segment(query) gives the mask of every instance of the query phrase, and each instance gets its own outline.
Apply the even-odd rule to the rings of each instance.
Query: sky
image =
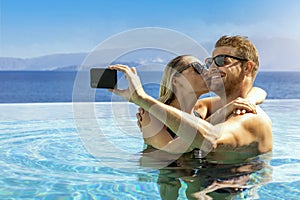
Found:
[[[95,48],[98,44],[115,35],[133,29],[147,27],[159,27],[177,31],[190,37],[206,48],[208,52],[212,51],[214,42],[222,35],[240,35],[247,36],[257,46],[260,56],[261,63],[265,70],[275,70],[279,71],[294,70],[300,70],[300,58],[298,54],[300,47],[300,0],[245,0],[241,1],[233,0],[222,1],[216,0],[195,0],[191,1],[175,0],[93,0],[0,0],[0,57],[8,57],[29,58],[58,53],[73,53],[88,52]]]

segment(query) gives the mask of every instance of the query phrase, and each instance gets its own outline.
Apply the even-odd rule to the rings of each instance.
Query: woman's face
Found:
[[[184,92],[185,92],[189,91],[194,92],[198,95],[200,95],[208,92],[208,89],[205,82],[205,77],[207,74],[207,70],[205,69],[204,68],[201,74],[197,73],[199,72],[192,66],[188,68],[181,72],[181,76],[177,77],[178,78],[177,80],[179,83],[176,87],[177,90],[184,90]],[[188,56],[184,58],[188,64],[195,62],[200,62],[198,59],[191,56]]]

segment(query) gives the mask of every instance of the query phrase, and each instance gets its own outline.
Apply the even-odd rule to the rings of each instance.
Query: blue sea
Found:
[[[170,155],[157,154],[157,151],[149,152],[144,151],[144,145],[142,135],[136,123],[136,117],[137,105],[125,102],[109,102],[120,100],[116,97],[112,97],[111,93],[104,89],[91,89],[89,85],[89,73],[71,72],[36,72],[28,71],[24,72],[0,72],[0,152],[0,199],[123,199],[172,199],[185,200],[194,195],[198,195],[199,199],[260,199],[264,200],[275,199],[299,199],[300,193],[300,139],[299,132],[300,110],[300,72],[260,72],[254,84],[268,91],[268,98],[261,106],[271,118],[273,123],[273,152],[248,162],[235,165],[207,166],[196,159],[191,159],[184,154],[178,159]],[[145,90],[151,95],[157,97],[161,72],[153,72],[139,71]],[[119,87],[126,87],[126,82],[120,75]],[[84,102],[92,99],[99,102]],[[170,166],[163,167],[171,162]]]
[[[89,101],[83,92],[82,96],[74,100],[73,96],[76,85],[86,85],[86,91],[90,90],[94,90],[95,95],[93,101],[99,102],[122,101],[122,99],[117,97],[112,98],[111,93],[104,89],[91,89],[89,86],[89,77],[86,76],[85,80],[78,80],[78,72],[72,71],[0,71],[0,82],[1,86],[0,91],[0,103],[31,103],[54,102],[69,102],[78,101],[82,102]],[[300,72],[259,72],[255,82],[255,85],[260,87],[267,91],[268,94],[267,99],[300,99]],[[139,73],[145,89],[152,97],[158,97],[159,83],[163,72],[157,72],[141,71]],[[126,81],[121,82],[119,86],[126,85]]]

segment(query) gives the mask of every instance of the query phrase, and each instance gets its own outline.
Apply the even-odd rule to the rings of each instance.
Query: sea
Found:
[[[99,102],[124,101],[121,97],[112,97],[112,94],[106,89],[94,89],[89,86],[89,75],[83,76],[86,78],[80,78],[83,72],[73,71],[0,71],[0,103],[27,103],[72,102],[76,101],[80,102],[91,101]],[[268,94],[267,99],[300,99],[300,72],[259,72],[255,81],[254,85],[263,88]],[[162,71],[141,71],[139,74],[144,87],[147,93],[156,98],[157,98],[159,91],[159,85],[162,74]],[[79,87],[83,85],[86,86],[80,97],[74,98],[74,92],[76,93],[76,87]],[[119,87],[123,87],[126,88],[126,82],[122,76],[122,74],[117,74],[120,80]],[[95,95],[91,98],[86,98],[85,91],[90,95],[91,94]]]
[[[299,92],[300,84],[300,72],[259,72],[255,85],[266,90],[269,98],[261,106],[271,118],[273,123],[272,127],[274,144],[272,155],[267,154],[266,167],[262,168],[262,164],[259,159],[255,159],[248,165],[239,164],[238,166],[210,165],[195,159],[180,160],[173,162],[172,156],[168,155],[167,162],[172,161],[170,167],[160,168],[160,163],[165,163],[164,154],[149,152],[145,154],[140,153],[144,148],[144,142],[139,129],[136,124],[136,115],[137,106],[123,102],[110,103],[110,101],[122,101],[104,89],[94,89],[90,87],[89,71],[0,71],[0,152],[0,199],[188,199],[189,194],[195,192],[202,199],[259,199],[264,200],[275,199],[299,199],[300,193],[300,150],[299,146],[300,96]],[[154,97],[158,97],[158,90],[162,72],[152,72],[138,70],[143,86],[148,93]],[[118,74],[119,78],[118,86],[126,89],[126,81],[122,74]],[[90,101],[92,100],[98,103],[71,103],[75,101]]]

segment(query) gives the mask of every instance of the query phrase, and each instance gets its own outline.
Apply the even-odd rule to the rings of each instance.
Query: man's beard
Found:
[[[210,91],[213,92],[226,101],[224,98],[231,96],[234,93],[239,90],[239,85],[240,87],[242,83],[242,79],[238,78],[229,80],[224,80],[221,78],[217,78],[219,79],[212,79],[209,85]]]
[[[209,84],[209,88],[211,92],[213,92],[219,96],[223,96],[226,95],[226,92],[224,83],[222,78],[216,78],[218,79],[214,79],[210,80]]]

